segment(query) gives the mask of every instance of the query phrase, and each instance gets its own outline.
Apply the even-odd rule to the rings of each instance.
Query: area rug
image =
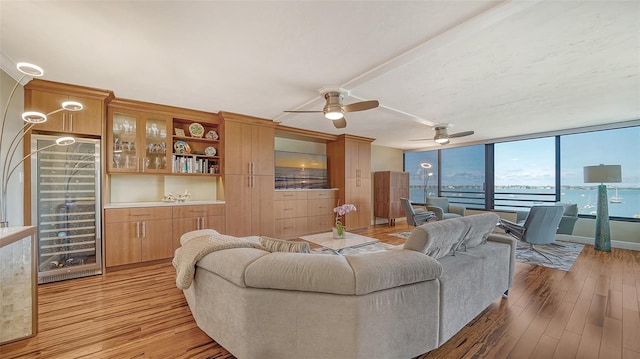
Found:
[[[392,233],[388,234],[391,236],[402,238],[406,240],[411,232],[412,231],[401,231],[403,232]]]
[[[536,245],[536,248],[547,255],[552,261],[552,263],[539,254],[525,248],[516,250],[516,261],[565,271],[569,271],[583,249],[585,245],[576,243],[556,241],[556,245],[551,244],[547,245]]]
[[[396,246],[380,242],[375,243],[351,248],[346,248],[340,251],[340,254],[345,255],[351,255],[374,252],[383,251],[394,248]],[[335,254],[332,250],[324,248],[319,248],[311,250],[313,253],[324,254]]]
[[[516,251],[516,261],[529,264],[537,265],[560,270],[569,271],[575,261],[583,249],[584,245],[575,243],[555,240],[558,245],[537,245],[536,248],[548,255],[553,263],[551,263],[542,256],[535,252],[524,249],[520,249]],[[411,231],[401,231],[403,232],[392,233],[388,235],[406,239],[407,239]]]

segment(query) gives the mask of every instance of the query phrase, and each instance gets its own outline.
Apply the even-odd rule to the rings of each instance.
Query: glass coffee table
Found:
[[[341,239],[334,239],[332,232],[327,232],[305,236],[301,236],[300,239],[319,245],[332,251],[336,254],[340,254],[343,249],[363,246],[379,242],[377,239],[346,232],[345,234],[345,238]]]

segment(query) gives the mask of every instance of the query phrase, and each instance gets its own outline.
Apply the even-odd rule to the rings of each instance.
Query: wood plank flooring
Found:
[[[507,300],[499,299],[440,348],[422,355],[418,359],[447,358],[617,358],[623,359],[640,358],[640,252],[615,249],[610,253],[597,252],[587,245],[569,273],[526,264],[516,264],[515,283]],[[110,272],[104,275],[39,285],[39,334],[34,338],[0,346],[0,358],[234,358],[230,354],[198,329],[191,315],[181,291],[175,287],[175,271],[169,262]],[[392,244],[401,244],[404,240],[387,234],[411,229],[406,223],[398,221],[396,226],[379,225],[358,233]]]

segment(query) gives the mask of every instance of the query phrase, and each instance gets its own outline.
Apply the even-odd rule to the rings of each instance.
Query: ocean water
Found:
[[[553,188],[537,188],[535,189],[500,189],[501,192],[519,193],[510,195],[496,195],[496,208],[504,210],[523,210],[513,205],[522,206],[528,206],[545,203],[541,201],[553,201],[555,197]],[[609,216],[614,217],[623,217],[640,218],[640,189],[618,189],[617,196],[621,198],[621,202],[612,204],[611,199],[616,196],[616,192],[615,188],[608,188],[608,204]],[[597,188],[573,188],[561,190],[561,201],[567,203],[574,203],[578,205],[579,213],[588,215],[591,214],[595,215],[597,204]],[[412,201],[420,203],[424,202],[424,192],[422,187],[412,187],[410,190],[410,197]],[[478,199],[460,199],[460,201],[471,202],[483,205],[484,200],[480,194]],[[451,193],[448,197],[452,199],[458,196],[463,196],[474,197],[470,194],[463,194]],[[436,196],[437,192],[435,188],[429,188],[429,196]],[[477,189],[472,189],[456,188],[455,191],[477,191]]]

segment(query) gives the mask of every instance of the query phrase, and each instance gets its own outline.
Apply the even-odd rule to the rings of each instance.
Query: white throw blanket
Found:
[[[176,280],[176,286],[183,290],[188,289],[191,285],[195,272],[195,266],[198,261],[206,255],[215,251],[234,248],[252,248],[265,249],[259,244],[235,237],[216,233],[193,238],[177,249],[176,249],[172,263],[176,270],[177,275]]]

